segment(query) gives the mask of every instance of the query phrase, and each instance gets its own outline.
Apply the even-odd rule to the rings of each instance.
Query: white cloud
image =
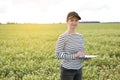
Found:
[[[119,0],[0,0],[0,22],[5,22],[9,21],[18,22],[25,22],[42,23],[48,23],[61,22],[65,22],[66,16],[69,11],[75,11],[79,13],[82,18],[82,20],[89,20],[106,21],[120,21],[120,15],[119,9],[120,5],[119,4]]]

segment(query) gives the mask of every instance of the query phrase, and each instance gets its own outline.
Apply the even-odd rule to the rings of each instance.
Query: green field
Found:
[[[60,61],[58,61],[55,57],[55,49],[56,41],[59,35],[63,33],[67,28],[68,27],[64,24],[30,24],[12,24],[2,25],[1,23],[0,28],[0,80],[60,80],[59,76],[60,74],[59,65],[60,67]],[[78,32],[84,35],[85,45],[85,49],[87,54],[95,54],[99,55],[98,57],[93,59],[89,61],[84,61],[83,64],[83,80],[120,80],[120,24],[80,24],[77,28],[77,32]]]

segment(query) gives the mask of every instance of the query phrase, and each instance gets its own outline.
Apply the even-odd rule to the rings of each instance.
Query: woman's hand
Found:
[[[75,55],[75,57],[80,57],[81,55],[81,57],[85,55],[85,52],[83,51],[78,51]]]

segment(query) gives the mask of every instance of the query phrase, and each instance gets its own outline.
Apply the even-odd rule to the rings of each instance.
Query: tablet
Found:
[[[85,55],[84,59],[85,58],[96,58],[98,56],[96,55]]]

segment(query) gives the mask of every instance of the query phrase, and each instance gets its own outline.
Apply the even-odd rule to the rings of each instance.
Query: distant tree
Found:
[[[81,21],[83,22],[79,22],[82,23],[100,23],[100,21]]]
[[[7,24],[17,24],[14,22],[7,22]]]
[[[59,22],[59,24],[62,24],[62,22]]]

